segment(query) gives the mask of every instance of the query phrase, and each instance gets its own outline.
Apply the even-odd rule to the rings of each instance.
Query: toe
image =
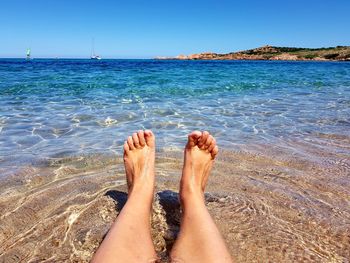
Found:
[[[209,151],[207,152],[212,152],[216,145],[216,141],[214,137],[207,149]]]
[[[214,139],[215,138],[211,135],[209,135],[206,141],[203,146],[204,149],[208,149]]]
[[[139,140],[137,133],[133,133],[132,135],[133,143],[136,149],[137,148],[141,148]]]
[[[194,131],[188,135],[188,142],[186,146],[187,148],[191,148],[195,146],[197,143],[199,138],[201,137],[202,133],[199,131]]]
[[[130,135],[127,140],[128,145],[130,150],[134,150],[135,148],[132,137]]]
[[[141,131],[137,131],[139,132],[137,133],[140,145],[143,147],[147,144],[146,143],[144,135],[144,131],[143,130],[139,130]]]
[[[151,130],[147,130],[143,133],[145,134],[145,139],[147,146],[151,147],[155,147],[155,137],[152,131]]]
[[[218,146],[215,146],[211,153],[212,159],[214,159],[218,153],[219,149],[218,150]]]
[[[198,142],[198,147],[202,149],[202,148],[206,141],[209,135],[210,134],[206,131],[205,130],[202,134],[202,135]]]
[[[124,155],[128,154],[129,150],[130,150],[128,144],[126,140],[124,143],[123,149],[124,147]]]

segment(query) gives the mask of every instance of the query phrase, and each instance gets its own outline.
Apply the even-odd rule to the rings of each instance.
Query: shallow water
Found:
[[[214,134],[222,150],[208,188],[207,200],[209,209],[223,233],[232,254],[239,262],[293,262],[297,261],[320,262],[348,262],[350,253],[350,63],[203,61],[106,60],[102,61],[78,60],[0,60],[0,206],[2,213],[0,219],[0,262],[77,261],[88,261],[125,201],[125,183],[120,155],[122,142],[131,131],[147,128],[153,130],[157,136],[158,156],[157,164],[158,186],[153,218],[153,234],[157,250],[165,259],[178,230],[179,208],[176,195],[182,160],[181,151],[187,133],[194,129],[207,130]]]
[[[188,132],[194,129],[208,129],[217,137],[220,145],[228,149],[262,142],[273,145],[283,144],[285,140],[298,139],[318,144],[329,141],[328,135],[335,136],[347,135],[350,127],[350,63],[260,62],[210,62],[114,60],[106,61],[74,60],[34,60],[30,62],[19,60],[1,60],[0,65],[0,154],[3,165],[17,165],[57,156],[78,155],[90,153],[118,153],[126,135],[132,131],[143,128],[153,129],[158,136],[158,147],[171,147],[182,146]],[[330,150],[336,150],[330,145]]]

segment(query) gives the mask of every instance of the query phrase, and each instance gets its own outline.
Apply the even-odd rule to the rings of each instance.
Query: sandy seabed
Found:
[[[330,153],[326,154],[314,149],[314,155],[318,158],[305,158],[275,149],[269,150],[264,145],[264,154],[247,151],[221,151],[210,179],[206,196],[207,206],[223,235],[235,262],[349,262],[350,254],[350,161],[347,155]],[[88,262],[96,250],[127,199],[124,170],[121,158],[101,155],[84,156],[54,159],[48,163],[25,167],[13,174],[0,178],[0,262]],[[152,216],[152,234],[156,249],[165,263],[179,229],[179,221],[181,213],[177,195],[182,163],[182,151],[158,150],[156,163],[157,183]],[[339,143],[348,150],[350,143],[349,138],[338,138]]]

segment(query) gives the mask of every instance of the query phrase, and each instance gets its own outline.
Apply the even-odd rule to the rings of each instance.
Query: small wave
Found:
[[[118,122],[118,121],[110,117],[107,117],[106,119],[102,121],[98,121],[98,124],[103,127],[108,127],[116,125]]]

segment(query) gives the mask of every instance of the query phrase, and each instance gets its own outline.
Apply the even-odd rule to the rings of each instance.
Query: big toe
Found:
[[[150,130],[146,130],[144,133],[145,140],[147,145],[148,146],[152,148],[155,148],[155,137],[152,131]]]
[[[196,144],[197,146],[198,140],[202,135],[203,134],[199,131],[194,131],[192,132],[188,135],[188,141],[186,146],[187,148],[191,148],[195,146]]]

